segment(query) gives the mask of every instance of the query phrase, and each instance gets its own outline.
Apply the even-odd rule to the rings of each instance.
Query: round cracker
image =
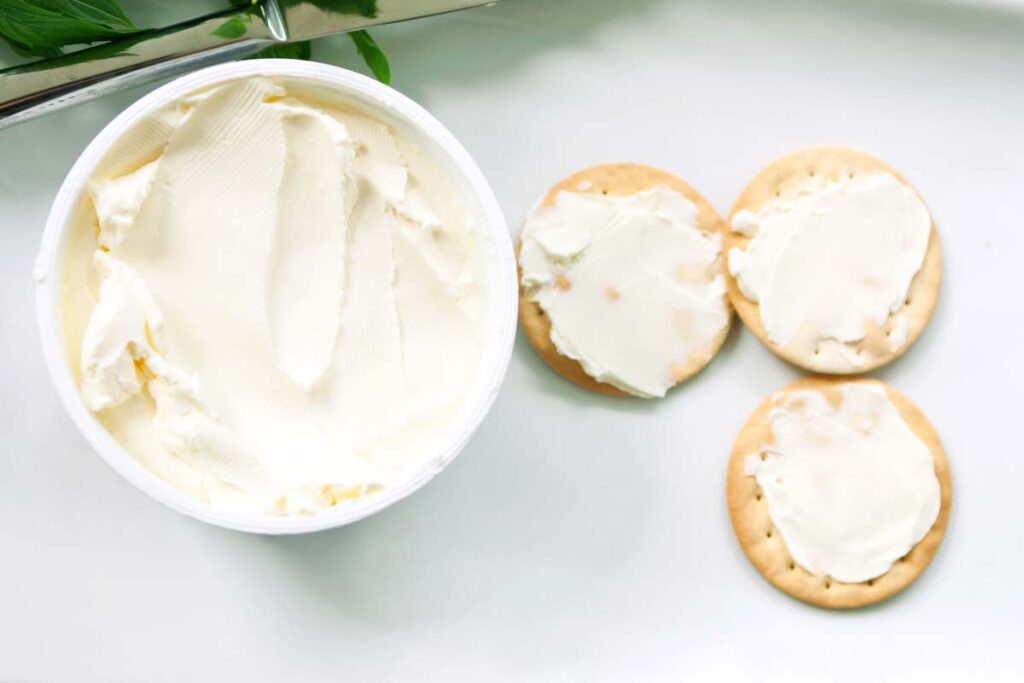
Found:
[[[731,521],[742,549],[755,568],[776,587],[793,597],[816,606],[838,609],[856,608],[880,602],[901,591],[915,581],[928,565],[939,547],[947,526],[951,506],[952,492],[949,466],[938,435],[921,411],[901,393],[878,380],[812,377],[799,380],[778,390],[784,393],[802,390],[815,390],[837,399],[839,387],[854,381],[881,385],[905,422],[931,452],[940,489],[940,509],[937,519],[925,536],[884,574],[869,581],[854,584],[839,582],[827,576],[815,576],[794,562],[780,533],[769,516],[767,498],[762,494],[755,477],[746,475],[744,461],[746,456],[760,452],[763,445],[773,442],[769,414],[774,405],[773,395],[760,404],[744,425],[733,447],[727,474],[727,500]]]
[[[930,320],[938,299],[942,276],[942,258],[939,238],[933,222],[924,263],[912,280],[904,306],[881,325],[867,324],[867,337],[851,346],[859,352],[864,364],[855,368],[841,368],[830,366],[816,355],[813,346],[797,343],[783,347],[771,340],[761,318],[759,304],[748,299],[727,267],[725,273],[730,299],[743,322],[769,349],[788,362],[813,372],[832,374],[858,374],[872,371],[894,360],[907,351],[922,333]],[[774,162],[757,174],[740,195],[729,214],[729,226],[737,212],[744,209],[757,213],[767,202],[794,194],[812,177],[835,181],[860,174],[881,172],[890,174],[912,189],[910,183],[899,173],[881,161],[867,154],[846,148],[816,148],[795,153]],[[893,328],[895,315],[905,315],[908,325],[906,342],[893,352],[888,343],[888,335]],[[752,238],[732,231],[727,225],[724,250],[726,254],[734,247],[745,251]]]
[[[584,194],[600,194],[616,196],[628,196],[662,185],[682,194],[698,207],[697,227],[705,234],[726,236],[727,227],[721,217],[705,198],[685,182],[669,173],[646,165],[626,163],[618,163],[590,167],[567,177],[552,187],[539,203],[545,207],[553,205],[559,192],[566,191]],[[551,321],[540,305],[530,298],[529,293],[522,285],[522,274],[520,269],[519,317],[522,327],[530,343],[547,365],[564,378],[585,389],[610,396],[628,397],[632,394],[590,377],[579,362],[560,353],[551,338]],[[704,368],[719,351],[727,336],[733,320],[733,312],[727,296],[728,322],[709,345],[680,364],[674,386],[690,378]],[[521,244],[517,244],[516,251],[517,261]]]

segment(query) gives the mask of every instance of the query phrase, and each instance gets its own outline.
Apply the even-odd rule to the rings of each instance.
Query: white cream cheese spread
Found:
[[[865,582],[886,573],[895,561],[907,554],[930,530],[940,511],[940,489],[931,452],[902,418],[881,385],[852,382],[841,387],[841,399],[836,406],[821,392],[808,389],[777,394],[769,417],[773,443],[762,446],[762,453],[745,457],[746,474],[755,477],[766,498],[769,514],[795,561],[807,571],[849,583]]]
[[[312,513],[408,480],[438,455],[436,447],[478,372],[486,342],[488,254],[451,179],[432,158],[370,111],[325,101],[260,76],[219,85],[176,103],[128,133],[88,186],[92,211],[85,211],[66,255],[65,333],[85,404],[130,453],[169,483],[218,507],[267,514]]]
[[[894,352],[906,344],[908,323],[900,314],[913,278],[924,262],[931,230],[931,215],[914,190],[889,173],[876,173],[825,183],[811,179],[794,194],[767,202],[757,213],[741,209],[732,218],[732,231],[752,238],[745,249],[731,248],[728,255],[729,268],[745,297],[759,304],[760,316],[769,339],[785,348],[795,343],[813,350],[827,366],[855,368],[861,363],[852,345],[866,338],[868,323],[881,326],[894,315],[888,342]]]
[[[626,197],[559,191],[552,206],[533,208],[522,231],[520,258],[523,285],[551,320],[551,338],[560,353],[579,362],[589,376],[637,396],[660,397],[688,371],[689,363],[704,363],[730,320],[721,265],[721,235],[709,236],[696,227],[698,208],[690,199],[662,185]]]

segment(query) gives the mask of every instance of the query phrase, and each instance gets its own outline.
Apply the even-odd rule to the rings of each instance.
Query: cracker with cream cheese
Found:
[[[669,277],[679,282],[697,279],[722,279],[723,261],[720,247],[726,225],[711,205],[689,185],[669,173],[644,165],[619,163],[592,167],[569,176],[552,187],[540,201],[534,211],[546,209],[555,205],[561,192],[610,197],[630,197],[659,188],[665,188],[682,196],[696,207],[694,225],[704,237],[713,237],[717,243],[713,262],[706,268],[688,269],[683,265],[675,266]],[[577,360],[561,352],[553,339],[551,318],[536,298],[538,287],[524,283],[522,239],[516,249],[520,264],[520,319],[527,338],[544,361],[560,375],[583,388],[611,396],[643,395],[596,378]],[[665,384],[673,386],[688,379],[706,366],[722,346],[731,324],[732,310],[722,282],[719,307],[721,327],[685,356],[666,359],[664,363]],[[686,334],[692,322],[684,310],[666,314],[665,326],[631,328],[625,342],[631,353],[644,353],[642,339],[647,334]],[[620,292],[616,281],[609,279],[608,285],[601,287],[602,296],[595,296],[593,306],[632,306],[626,292]],[[570,266],[564,274],[556,274],[550,286],[565,291],[575,286]],[[638,244],[642,236],[637,233]]]
[[[938,235],[927,209],[903,176],[879,160],[860,152],[843,148],[820,148],[802,151],[777,160],[759,173],[742,192],[730,213],[725,245],[727,262],[726,277],[731,301],[746,326],[772,351],[789,362],[814,372],[833,374],[857,374],[877,369],[903,354],[922,333],[934,311],[940,290],[942,261]],[[864,183],[885,176],[900,182],[926,222],[919,245],[918,268],[903,273],[912,276],[908,285],[889,290],[890,299],[894,290],[897,298],[885,307],[875,306],[871,315],[863,318],[855,302],[872,293],[872,288],[886,285],[877,281],[895,275],[893,268],[885,267],[880,258],[872,258],[863,274],[850,266],[847,254],[854,251],[837,245],[834,240],[821,239],[816,252],[806,247],[802,258],[790,258],[784,272],[762,274],[761,280],[775,286],[774,299],[767,304],[772,310],[766,315],[765,302],[752,299],[749,286],[745,292],[741,279],[758,226],[751,218],[764,216],[775,210],[787,211],[816,192]],[[843,321],[846,331],[841,340],[825,329],[821,321],[801,319],[799,329],[792,325],[783,333],[782,323],[772,329],[771,321],[784,318],[779,312],[795,304],[806,293],[819,298],[815,305],[831,309],[830,317],[833,322],[846,311],[856,319]],[[816,269],[823,281],[793,281],[799,268]],[[828,200],[820,199],[811,216],[814,220],[828,221]],[[872,225],[855,227],[868,233],[879,226],[880,221],[871,221]]]
[[[739,543],[752,564],[771,583],[790,596],[817,606],[840,609],[861,607],[882,601],[903,590],[916,580],[933,558],[942,540],[948,523],[952,494],[949,466],[938,436],[923,414],[903,395],[890,387],[874,380],[848,380],[840,378],[811,377],[799,380],[777,391],[757,408],[744,425],[735,443],[728,466],[727,481],[727,500],[730,517]],[[882,388],[903,422],[931,454],[938,486],[939,505],[935,521],[919,541],[903,556],[894,560],[889,569],[882,574],[857,583],[845,583],[825,574],[813,574],[795,560],[781,531],[773,522],[769,506],[769,497],[749,470],[749,457],[759,457],[763,460],[774,446],[774,436],[770,418],[773,410],[788,396],[808,391],[820,392],[833,407],[841,401],[843,387],[856,383]]]

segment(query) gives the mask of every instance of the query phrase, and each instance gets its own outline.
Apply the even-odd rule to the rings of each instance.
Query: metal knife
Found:
[[[114,41],[58,57],[0,70],[0,129],[39,115],[106,94],[182,72],[251,55],[270,45],[298,41],[493,3],[497,0],[262,0],[249,5],[209,15],[165,28],[138,32]]]

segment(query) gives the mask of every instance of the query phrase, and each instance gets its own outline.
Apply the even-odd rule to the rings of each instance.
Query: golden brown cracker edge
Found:
[[[692,187],[672,174],[650,166],[628,163],[615,163],[590,167],[568,176],[550,188],[541,201],[541,206],[552,206],[559,192],[566,191],[584,194],[601,194],[613,196],[629,196],[662,184],[684,195],[698,207],[697,227],[706,234],[720,234],[725,244],[727,226],[712,205]],[[518,271],[519,279],[519,316],[522,327],[530,343],[545,363],[559,375],[582,388],[609,396],[629,397],[633,394],[590,377],[579,362],[560,353],[550,337],[551,322],[538,303],[533,301],[522,284],[521,267]],[[727,296],[728,323],[707,349],[706,358],[703,362],[683,365],[673,387],[697,374],[716,356],[727,336],[733,321],[732,306]],[[516,255],[518,263],[521,242],[516,243]],[[724,245],[721,268],[725,270]]]
[[[801,379],[774,392],[759,405],[743,426],[735,442],[728,464],[726,491],[729,514],[738,541],[748,559],[767,580],[783,592],[806,603],[832,609],[851,609],[871,605],[887,599],[911,585],[930,563],[943,539],[951,509],[952,489],[949,465],[938,435],[927,419],[911,401],[890,386],[873,379],[818,376]],[[759,453],[763,445],[771,443],[772,436],[768,420],[775,394],[804,390],[814,390],[830,395],[843,385],[855,382],[871,383],[882,386],[906,423],[932,454],[940,490],[940,509],[937,519],[925,536],[884,574],[869,581],[855,584],[839,582],[827,576],[813,575],[795,563],[786,546],[781,534],[771,521],[767,502],[754,477],[745,475],[744,460],[747,455]]]
[[[766,347],[791,364],[812,372],[841,375],[855,375],[870,372],[891,362],[905,353],[922,334],[932,316],[941,290],[942,268],[941,244],[933,221],[924,263],[912,280],[905,304],[897,313],[905,316],[908,322],[907,340],[899,349],[892,351],[888,345],[886,335],[893,325],[894,314],[881,326],[871,326],[865,339],[857,344],[865,359],[864,365],[852,369],[829,367],[823,362],[816,361],[813,353],[794,345],[783,347],[771,341],[761,319],[759,304],[745,297],[727,266],[724,270],[730,300],[742,321]],[[912,185],[898,172],[883,162],[865,153],[843,147],[824,147],[800,151],[774,161],[758,173],[741,193],[730,211],[724,234],[723,249],[727,265],[729,249],[736,247],[744,251],[752,238],[733,232],[729,226],[737,212],[745,209],[756,213],[766,203],[796,190],[810,177],[824,176],[827,180],[836,181],[843,177],[851,178],[858,174],[881,172],[891,174],[913,190]]]

